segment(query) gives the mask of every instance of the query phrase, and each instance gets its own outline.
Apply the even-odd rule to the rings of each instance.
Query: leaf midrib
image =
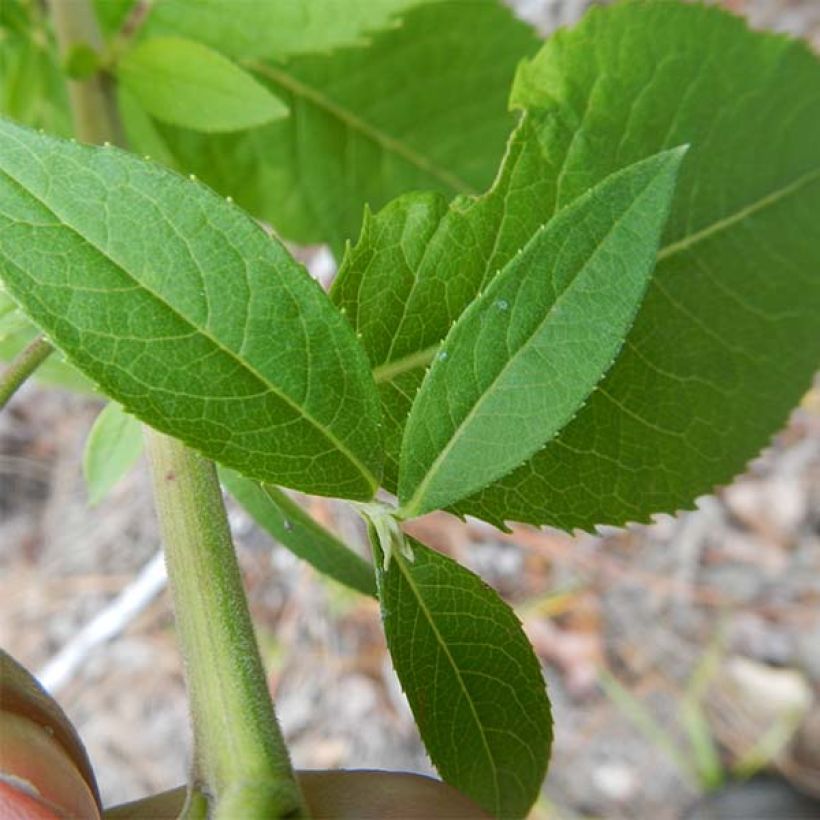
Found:
[[[404,558],[397,549],[391,557],[400,570],[416,600],[422,613],[427,621],[434,636],[451,667],[478,729],[483,745],[493,773],[494,790],[496,806],[496,814],[500,814],[500,790],[498,776],[498,768],[482,724],[465,682],[444,638],[438,629],[432,614],[406,566]]]
[[[817,168],[748,205],[744,206],[728,216],[715,221],[710,225],[668,244],[659,250],[657,257],[658,263],[687,250],[710,237],[741,223],[746,219],[774,205],[820,178],[820,168]],[[378,366],[373,371],[375,379],[378,372],[377,383],[389,382],[400,375],[427,365],[432,361],[435,351],[439,345],[434,345],[422,351],[417,351]],[[562,211],[558,210],[551,218],[555,218]],[[429,358],[424,358],[423,354],[429,354]]]
[[[262,75],[284,87],[294,95],[307,101],[335,117],[351,130],[358,132],[387,151],[400,157],[410,164],[433,177],[456,193],[474,195],[478,192],[472,185],[451,171],[436,164],[403,141],[383,131],[332,100],[326,95],[296,78],[283,69],[277,68],[266,62],[257,60],[247,60],[242,62],[243,66]]]
[[[778,203],[820,177],[820,168],[816,168],[803,174],[798,178],[751,203],[738,209],[730,215],[721,218],[701,229],[668,244],[659,250],[657,260],[659,262],[685,251],[699,243],[734,226],[741,223],[748,218]]]
[[[0,167],[0,172],[22,191],[36,201],[62,225],[118,269],[139,288],[143,290],[187,326],[210,342],[252,375],[265,387],[293,409],[309,423],[348,459],[375,492],[380,484],[371,471],[352,453],[348,447],[293,400],[274,385],[269,380],[247,361],[225,346],[211,334],[199,327],[179,312],[163,298],[128,271],[105,251],[71,224],[51,206],[34,193],[4,167]],[[34,156],[26,146],[15,139],[13,135],[9,135],[24,150]]]

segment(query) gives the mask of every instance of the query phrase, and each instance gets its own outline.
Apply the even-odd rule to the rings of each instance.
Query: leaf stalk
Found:
[[[10,364],[0,378],[0,410],[2,410],[14,394],[47,358],[54,350],[51,344],[43,337],[39,336],[26,347]]]

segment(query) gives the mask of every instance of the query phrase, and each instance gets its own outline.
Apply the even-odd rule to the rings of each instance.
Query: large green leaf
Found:
[[[201,185],[117,149],[89,147],[63,142],[0,120],[0,275],[10,293],[74,363],[134,415],[250,476],[317,493],[369,499],[377,483],[381,447],[378,434],[378,400],[360,346],[317,283],[245,214]]]
[[[714,8],[657,0],[594,9],[576,29],[555,34],[536,59],[523,65],[514,90],[514,104],[527,109],[494,188],[480,201],[456,200],[448,211],[440,200],[418,197],[393,204],[366,224],[360,242],[346,260],[333,296],[363,337],[383,399],[390,484],[402,425],[431,356],[463,308],[544,221],[615,170],[677,144],[691,144],[659,254],[658,268],[619,359],[573,422],[531,461],[458,508],[498,523],[511,519],[573,528],[648,519],[654,511],[675,511],[734,476],[767,443],[807,387],[820,358],[817,317],[820,312],[820,233],[815,229],[820,198],[820,64],[803,43],[748,30],[742,21]],[[388,286],[391,265],[398,273]]]
[[[240,134],[207,136],[164,127],[162,131],[181,168],[191,171],[293,240],[303,242],[328,241],[338,248],[358,231],[365,202],[379,208],[391,198],[409,189],[430,188],[449,194],[481,190],[492,180],[513,120],[505,105],[516,63],[538,46],[532,32],[493,0],[452,0],[419,7],[406,14],[402,27],[379,33],[368,47],[347,48],[324,54],[298,56],[283,62],[260,60],[247,65],[290,107],[290,118]]]
[[[197,42],[179,37],[156,37],[145,40],[127,52],[117,65],[117,75],[123,86],[134,95],[147,112],[163,122],[204,132],[231,132],[259,126],[287,115],[287,107],[251,76],[221,54]]]
[[[386,636],[393,663],[412,709],[427,751],[443,778],[500,818],[523,817],[537,797],[545,774],[552,738],[550,708],[539,664],[515,614],[481,579],[454,561],[409,538],[414,555],[412,562],[395,552],[386,571],[378,554],[376,558],[378,587]]]
[[[668,214],[683,149],[667,151],[615,173],[567,207],[539,231],[460,317],[443,343],[413,405],[402,444],[399,489],[403,515],[412,516],[447,506],[481,489],[523,462],[568,424],[612,363],[636,314],[654,266],[660,236]]]
[[[281,490],[270,485],[261,485],[231,470],[222,467],[219,472],[220,480],[231,494],[264,529],[283,546],[327,576],[359,592],[375,597],[376,593],[374,569],[337,538],[312,519],[302,507]]]
[[[229,0],[163,0],[152,7],[143,32],[151,36],[158,34],[179,34],[196,39],[236,58],[261,57],[281,57],[307,52],[321,51],[366,42],[367,35],[386,26],[397,27],[402,21],[396,14],[405,9],[432,0],[268,0],[253,2],[233,2]]]

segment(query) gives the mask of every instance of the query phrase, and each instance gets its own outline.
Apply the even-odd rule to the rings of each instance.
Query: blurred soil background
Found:
[[[550,775],[532,817],[679,818],[701,794],[726,779],[776,765],[809,789],[820,780],[820,390],[811,390],[771,448],[728,488],[698,502],[697,512],[659,517],[653,526],[573,536],[555,531],[517,528],[509,536],[472,520],[466,525],[444,514],[427,517],[414,526],[414,534],[478,572],[515,606],[544,666],[554,710],[556,735]],[[185,693],[168,597],[163,582],[156,524],[144,461],[98,507],[89,508],[80,467],[85,437],[102,404],[97,399],[27,385],[0,417],[0,645],[47,680],[87,744],[107,805],[183,783],[189,754]],[[283,727],[298,767],[384,767],[432,772],[385,651],[377,604],[341,589],[272,543],[242,511],[229,507],[253,614]],[[724,4],[759,26],[800,34],[820,49],[820,3],[815,0],[727,0]],[[545,32],[578,19],[588,1],[514,0],[519,13]],[[311,513],[365,553],[362,528],[344,504],[312,498],[303,500]],[[95,617],[95,629],[114,633],[108,641],[85,641]],[[326,269],[327,255],[307,250],[306,260]]]

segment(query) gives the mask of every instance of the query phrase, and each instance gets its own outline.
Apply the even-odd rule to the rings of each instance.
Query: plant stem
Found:
[[[81,141],[99,144],[109,142],[122,145],[124,141],[123,134],[114,99],[112,83],[107,76],[97,73],[84,80],[67,80],[75,134]],[[49,0],[52,21],[63,61],[76,47],[87,47],[100,54],[103,48],[102,36],[90,0]]]
[[[55,350],[50,343],[43,337],[39,336],[26,347],[10,364],[0,378],[0,410],[4,408],[16,391],[51,353]]]
[[[183,649],[194,729],[196,765],[207,791],[215,798],[215,817],[286,818],[307,816],[276,719],[255,640],[214,464],[178,441],[146,428],[146,436],[179,636]]]

